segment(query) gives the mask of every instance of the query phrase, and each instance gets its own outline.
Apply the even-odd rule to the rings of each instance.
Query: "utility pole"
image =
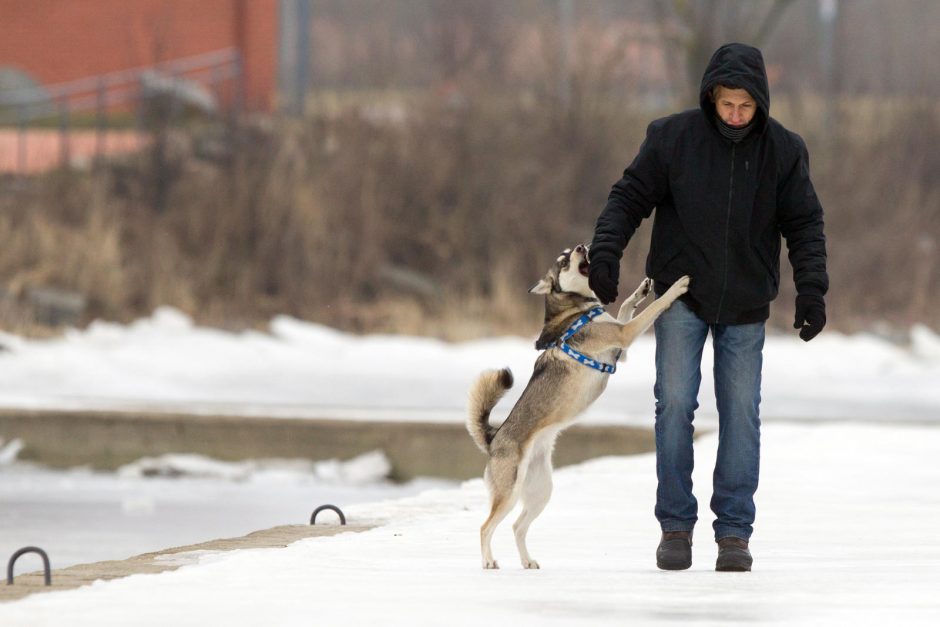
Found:
[[[301,115],[305,113],[306,98],[310,82],[310,40],[311,0],[280,0],[279,55],[280,108],[293,115]]]

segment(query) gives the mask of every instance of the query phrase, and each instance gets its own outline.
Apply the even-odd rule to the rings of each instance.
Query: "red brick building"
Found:
[[[278,0],[0,0],[0,66],[12,67],[28,75],[37,82],[46,85],[132,68],[140,67],[231,47],[238,50],[243,61],[245,106],[250,110],[270,110],[275,106],[277,61]]]

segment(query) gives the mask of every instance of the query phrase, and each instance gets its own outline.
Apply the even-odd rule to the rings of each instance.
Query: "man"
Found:
[[[621,254],[641,221],[656,209],[646,270],[659,296],[683,274],[691,277],[690,290],[656,321],[656,460],[658,483],[655,514],[663,531],[656,557],[660,569],[681,570],[691,566],[692,532],[697,519],[697,503],[692,491],[692,422],[700,384],[702,348],[710,330],[713,340],[715,392],[719,418],[719,441],[711,501],[714,535],[719,548],[717,571],[750,571],[753,562],[748,545],[755,516],[753,496],[758,485],[760,431],[759,408],[764,325],[778,290],[781,235],[785,238],[797,291],[795,327],[805,342],[816,336],[826,323],[824,296],[828,288],[823,213],[809,176],[808,154],[803,140],[769,116],[769,91],[762,54],[755,47],[734,43],[721,46],[710,60],[701,82],[700,107],[651,122],[637,156],[613,188],[597,223],[590,251],[589,285],[605,304],[616,299]]]

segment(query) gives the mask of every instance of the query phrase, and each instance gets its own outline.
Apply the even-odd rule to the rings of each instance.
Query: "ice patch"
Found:
[[[335,459],[315,462],[307,460],[263,459],[229,462],[194,454],[168,454],[156,457],[143,458],[121,467],[117,471],[118,475],[127,478],[159,477],[164,478],[196,478],[243,482],[257,479],[290,481],[297,480],[312,480],[325,483],[358,485],[385,480],[393,467],[384,452],[376,450],[345,461]]]

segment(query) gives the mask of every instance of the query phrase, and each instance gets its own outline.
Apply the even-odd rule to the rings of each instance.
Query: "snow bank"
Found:
[[[29,340],[0,333],[0,407],[27,408],[156,410],[260,416],[397,420],[462,421],[467,391],[480,370],[509,365],[520,383],[494,411],[496,420],[505,415],[522,390],[537,355],[529,338],[498,338],[455,344],[424,338],[393,336],[354,336],[280,315],[272,320],[269,333],[250,331],[235,333],[199,327],[177,310],[161,307],[150,317],[126,326],[99,322],[52,340]],[[940,337],[924,326],[912,328],[910,346],[899,346],[869,334],[850,336],[828,331],[807,344],[791,334],[766,338],[762,411],[764,419],[844,419],[913,422],[940,422]],[[648,333],[631,346],[628,360],[612,378],[607,391],[584,415],[585,422],[651,425],[653,412],[654,340]],[[702,422],[715,417],[710,346],[705,347],[700,415]]]

